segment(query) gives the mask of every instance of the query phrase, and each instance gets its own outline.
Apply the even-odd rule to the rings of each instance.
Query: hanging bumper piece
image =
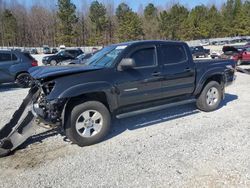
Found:
[[[35,121],[36,117],[32,111],[33,105],[33,101],[37,99],[38,98],[40,93],[40,89],[36,86],[35,86],[30,89],[29,93],[23,101],[21,105],[17,111],[14,114],[12,118],[9,123],[6,124],[0,131],[0,157],[2,157],[6,156],[15,149],[22,144],[31,136],[35,134],[38,126],[33,125]]]

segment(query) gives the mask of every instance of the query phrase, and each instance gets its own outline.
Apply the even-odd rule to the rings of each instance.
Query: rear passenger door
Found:
[[[163,78],[162,83],[162,94],[164,98],[179,96],[184,95],[191,95],[195,88],[195,66],[193,62],[194,61],[189,61],[189,60],[186,49],[183,44],[164,44],[159,46],[158,47],[158,59],[159,63],[162,67],[162,74]]]
[[[15,75],[12,75],[10,70],[12,66],[18,63],[17,58],[15,55],[10,52],[6,52],[8,51],[4,52],[0,52],[0,81],[1,83],[10,82],[14,81],[15,77]]]
[[[79,54],[80,53],[76,50],[70,50],[66,51],[70,54],[71,59],[72,59],[76,58]]]

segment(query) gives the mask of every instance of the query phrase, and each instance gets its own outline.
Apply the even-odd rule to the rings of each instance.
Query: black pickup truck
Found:
[[[103,49],[90,58],[87,63],[81,66],[56,66],[31,68],[30,73],[35,80],[34,86],[30,90],[33,116],[46,124],[63,127],[68,138],[74,143],[83,146],[94,144],[102,140],[108,134],[110,127],[112,118],[123,118],[162,109],[173,106],[196,102],[198,108],[203,111],[209,112],[217,109],[224,96],[226,86],[234,81],[235,62],[230,60],[218,60],[200,61],[194,62],[191,53],[187,44],[182,42],[164,41],[137,41],[108,46]]]
[[[206,49],[202,46],[196,46],[194,47],[190,47],[191,52],[193,57],[194,57],[198,58],[202,56],[203,57],[208,57],[210,54],[210,49]]]

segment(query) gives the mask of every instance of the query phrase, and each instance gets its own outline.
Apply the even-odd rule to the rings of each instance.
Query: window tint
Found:
[[[131,58],[134,59],[135,63],[136,63],[136,67],[142,67],[151,66],[155,65],[155,48],[145,48],[147,49],[142,49],[135,52],[131,55]]]
[[[0,62],[11,61],[11,54],[9,53],[0,53]]]
[[[187,60],[187,58],[185,50],[183,46],[181,45],[164,45],[166,46],[161,46],[159,49],[159,62],[162,64],[173,64],[180,63],[186,60]]]
[[[14,54],[12,54],[12,60],[15,61],[18,59],[16,55]]]
[[[25,57],[26,57],[30,60],[34,60],[34,58],[28,53],[23,53]]]
[[[79,54],[77,50],[67,50],[69,51],[65,51],[72,56],[77,57]]]

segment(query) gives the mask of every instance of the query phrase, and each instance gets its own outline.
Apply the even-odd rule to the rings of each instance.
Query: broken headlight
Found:
[[[51,93],[55,86],[55,82],[51,81],[53,82],[47,82],[43,84],[42,88],[45,95],[49,95]]]

